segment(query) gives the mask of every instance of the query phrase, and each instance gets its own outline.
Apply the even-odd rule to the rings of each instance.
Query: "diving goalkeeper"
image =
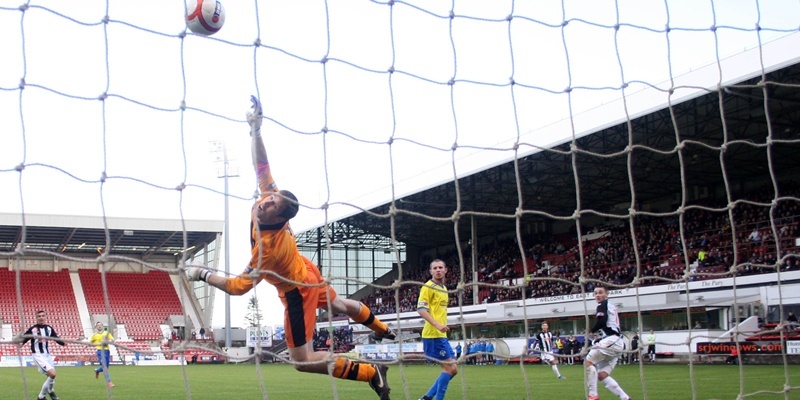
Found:
[[[251,259],[243,273],[234,277],[223,277],[202,266],[186,266],[187,277],[193,281],[203,281],[232,295],[241,295],[247,292],[263,279],[276,287],[285,310],[284,315],[284,326],[290,358],[299,363],[294,365],[297,371],[328,374],[327,352],[313,351],[313,332],[315,327],[316,309],[327,309],[329,304],[334,313],[346,314],[356,322],[365,325],[374,332],[370,335],[374,340],[395,339],[395,334],[387,325],[374,316],[369,308],[363,303],[338,297],[333,288],[328,285],[319,285],[324,282],[317,266],[299,253],[289,222],[298,212],[299,206],[296,196],[287,190],[278,190],[272,175],[260,129],[262,121],[262,109],[259,101],[252,96],[252,111],[246,114],[252,140],[253,165],[257,176],[261,197],[253,206],[250,217],[251,235]],[[342,379],[367,381],[382,400],[388,400],[390,391],[386,377],[388,366],[379,364],[371,364],[338,357],[334,361],[333,376]],[[255,277],[250,276],[253,271],[259,272]],[[297,285],[301,283],[312,286]]]

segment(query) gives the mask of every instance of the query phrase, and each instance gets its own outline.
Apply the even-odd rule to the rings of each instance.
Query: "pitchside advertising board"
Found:
[[[367,345],[357,345],[355,351],[362,358],[369,360],[396,360],[400,351],[400,344],[393,344]],[[418,342],[402,343],[402,351],[407,354],[422,353],[423,349],[422,343]]]
[[[800,355],[800,340],[795,340],[793,341],[787,341],[787,355]]]
[[[37,365],[34,361],[32,356],[25,356],[21,357],[17,356],[4,356],[0,358],[0,367],[20,367],[20,365],[28,367],[37,366]],[[56,360],[54,363],[54,367],[81,366],[86,364],[82,361],[60,361]]]
[[[783,354],[783,346],[781,342],[738,342],[740,354]],[[696,354],[730,354],[732,349],[736,347],[736,343],[732,342],[717,343],[705,342],[700,342],[696,344]],[[786,350],[788,355],[800,355],[800,341],[786,341]]]
[[[247,339],[246,343],[247,347],[255,347],[258,343],[258,346],[263,348],[272,346],[272,327],[248,327],[246,331]]]

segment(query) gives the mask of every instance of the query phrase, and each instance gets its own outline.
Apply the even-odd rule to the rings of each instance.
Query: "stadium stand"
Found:
[[[116,352],[121,360],[132,360],[137,352],[151,354],[159,351],[150,345],[165,338],[160,326],[164,324],[169,315],[182,315],[181,303],[168,274],[160,271],[152,271],[145,273],[108,272],[105,276],[111,308],[112,321],[117,325],[124,324],[128,337],[117,339]],[[48,321],[62,337],[72,340],[86,340],[85,334],[91,330],[91,324],[83,324],[69,272],[67,269],[58,272],[36,271],[20,271],[23,310],[25,327],[17,307],[16,272],[0,268],[0,321],[10,325],[13,333],[23,331],[34,322],[32,315],[41,308],[48,312]],[[78,274],[89,315],[106,315],[101,272],[93,269],[79,269]],[[94,347],[68,342],[66,347],[52,346],[51,350],[58,359],[94,359]],[[217,360],[217,354],[211,351],[193,349],[186,352],[187,359],[196,354],[201,362]],[[17,345],[10,343],[1,343],[0,353],[7,355],[18,354]],[[20,355],[30,355],[30,350],[23,345]],[[165,354],[169,353],[170,344],[163,348]],[[170,354],[167,359],[178,355]]]
[[[641,258],[643,285],[663,284],[664,279],[682,279],[685,272],[685,258],[690,260],[690,270],[696,274],[691,280],[701,280],[717,278],[725,274],[729,276],[734,257],[734,241],[740,266],[736,272],[738,276],[774,272],[774,268],[758,266],[776,264],[778,259],[783,257],[782,270],[797,270],[800,251],[792,239],[800,236],[800,207],[793,202],[778,202],[774,212],[782,253],[778,256],[776,242],[771,233],[769,210],[746,203],[739,204],[734,210],[736,238],[732,235],[727,212],[714,213],[701,209],[689,209],[684,215],[684,226],[689,254],[685,256],[679,234],[677,217],[665,224],[663,219],[641,217],[637,219],[637,243]],[[586,258],[586,271],[590,277],[622,285],[631,283],[636,274],[636,262],[629,225],[622,223],[593,227],[594,239],[585,241],[583,247]],[[564,279],[576,283],[580,272],[577,243],[571,235],[555,235],[549,238],[539,235],[527,237],[524,244],[530,276]],[[509,239],[478,250],[478,280],[485,283],[502,284],[523,278],[523,266],[516,241]],[[526,298],[541,297],[580,292],[579,286],[551,280],[531,280],[528,285]],[[395,313],[395,290],[385,289],[375,291],[362,300],[380,314]],[[490,303],[521,299],[520,291],[512,289],[482,288],[479,293],[480,302]],[[405,286],[400,291],[400,312],[413,311],[419,286]],[[405,272],[404,279],[422,283],[428,279],[427,269],[423,267]],[[769,201],[768,190],[755,190],[747,196],[754,201]],[[724,207],[724,202],[704,199],[693,204],[709,207]],[[456,253],[440,255],[450,266],[457,266],[459,261]],[[472,304],[472,287],[468,286],[463,297],[464,305]],[[458,282],[460,278],[459,268],[451,268],[451,282]],[[797,196],[800,191],[795,183],[786,195]],[[749,236],[755,229],[760,232],[758,241],[754,242]],[[472,283],[472,274],[466,274],[465,283]],[[451,306],[457,305],[457,297],[451,296]],[[705,252],[703,260],[697,259],[701,250]],[[465,257],[465,265],[471,265],[470,257]],[[587,293],[593,289],[590,282],[586,288]]]
[[[144,274],[138,273],[126,273],[118,272],[105,274],[112,316],[117,324],[124,324],[129,337],[134,340],[159,340],[164,336],[159,326],[164,323],[170,315],[183,315],[181,303],[168,274],[160,271],[150,271]],[[79,273],[90,314],[107,314],[106,310],[101,273],[95,270],[81,269]]]
[[[336,327],[331,330],[325,329],[315,329],[313,339],[313,344],[315,351],[328,351],[332,346],[334,353],[350,352],[354,347],[354,339],[352,327],[346,326],[339,326],[341,327]]]
[[[760,325],[761,330],[744,339],[748,341],[772,341],[795,340],[800,340],[800,331],[784,327],[775,322],[767,322]]]
[[[83,332],[75,296],[68,271],[64,270],[56,272],[20,271],[20,283],[24,320],[20,316],[17,304],[16,271],[0,270],[0,318],[6,323],[10,323],[14,332],[23,331],[35,323],[34,315],[40,308],[48,312],[48,321],[62,337],[75,339],[83,337]],[[56,356],[73,356],[94,355],[93,351],[85,346],[74,343],[67,343],[66,347],[58,346],[51,346],[52,353]],[[0,344],[0,352],[7,354],[17,354],[16,346],[12,344]],[[30,350],[23,345],[22,355],[30,355]]]
[[[150,344],[144,341],[122,340],[117,340],[117,351],[120,357],[126,360],[130,360],[133,359],[136,353],[148,353],[154,351]]]

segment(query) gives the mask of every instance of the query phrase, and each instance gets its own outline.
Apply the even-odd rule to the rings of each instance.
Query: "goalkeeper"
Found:
[[[203,281],[232,295],[241,295],[247,292],[263,279],[276,287],[284,307],[284,326],[289,353],[298,371],[325,374],[329,374],[327,362],[328,352],[314,351],[312,338],[316,319],[316,309],[327,309],[329,304],[334,313],[344,314],[373,330],[371,337],[375,340],[394,339],[395,335],[387,325],[375,317],[364,303],[338,297],[333,288],[324,284],[318,268],[313,262],[299,253],[288,221],[298,213],[299,205],[297,199],[291,192],[278,189],[272,176],[265,147],[261,137],[262,110],[259,102],[255,97],[251,97],[253,111],[247,114],[252,140],[253,163],[262,197],[251,208],[251,258],[248,266],[241,275],[233,277],[223,277],[202,266],[188,266],[186,272],[191,281]],[[333,376],[337,378],[362,381],[367,381],[382,400],[388,400],[390,390],[386,378],[387,366],[354,361],[338,356],[334,361]],[[259,273],[254,277],[250,275],[254,271]]]

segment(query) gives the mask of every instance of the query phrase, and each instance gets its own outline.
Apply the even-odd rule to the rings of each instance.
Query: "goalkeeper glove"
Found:
[[[260,135],[260,128],[262,124],[263,114],[260,102],[255,96],[251,96],[252,110],[246,114],[247,121],[250,126],[250,132],[251,136],[256,135],[256,136]]]
[[[202,281],[206,282],[208,277],[212,272],[203,266],[190,266],[186,269],[187,277],[190,281]]]

